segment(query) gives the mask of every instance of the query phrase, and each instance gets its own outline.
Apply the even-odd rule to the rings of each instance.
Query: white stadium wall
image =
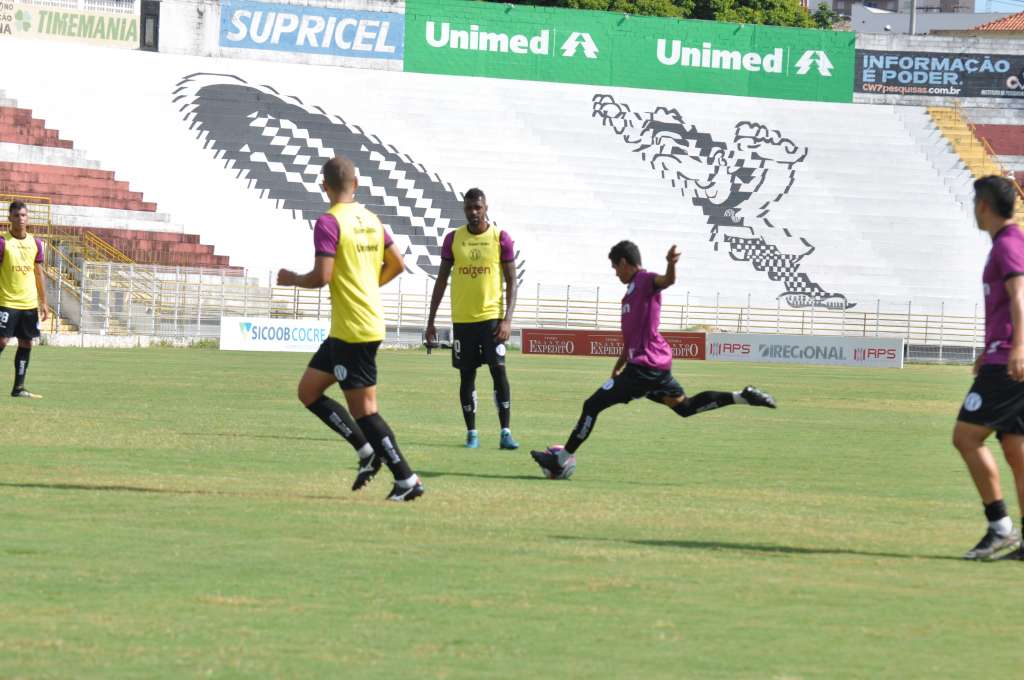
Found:
[[[364,188],[360,198],[382,214],[407,254],[413,277],[428,285],[445,231],[461,223],[461,193],[476,185],[486,190],[494,219],[514,236],[527,285],[602,287],[602,300],[621,294],[605,254],[622,237],[637,241],[651,269],[662,269],[665,251],[675,242],[683,253],[674,297],[754,306],[904,308],[972,315],[980,301],[979,278],[987,247],[965,202],[966,177],[946,172],[957,164],[922,108],[811,103],[593,86],[524,82],[124,51],[8,39],[0,42],[0,59],[23,66],[5,70],[4,91],[142,192],[173,220],[249,269],[308,268],[312,260],[311,221],[324,206],[314,173],[324,159],[339,151],[356,159]]]

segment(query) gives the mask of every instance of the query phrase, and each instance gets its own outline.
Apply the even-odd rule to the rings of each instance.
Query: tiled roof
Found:
[[[977,26],[971,30],[986,31],[997,31],[1024,32],[1024,11],[1013,15]]]

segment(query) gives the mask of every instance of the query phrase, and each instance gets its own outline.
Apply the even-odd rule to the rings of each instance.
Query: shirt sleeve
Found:
[[[500,247],[500,260],[503,262],[513,262],[515,259],[514,243],[511,237],[506,231],[502,230],[500,233],[499,241]]]
[[[316,222],[313,235],[315,252],[316,256],[336,257],[339,238],[340,236],[340,228],[336,219],[333,215],[327,214],[323,214]]]
[[[653,272],[644,270],[637,275],[639,281],[638,286],[642,295],[645,297],[652,297],[659,292],[655,285],[655,280],[658,275]]]
[[[996,261],[997,271],[1001,280],[1005,281],[1016,276],[1024,275],[1024,243],[1007,239],[1001,239],[996,250]]]
[[[3,237],[0,237],[0,262],[2,262],[4,257],[6,241]]]
[[[386,249],[390,247],[394,243],[393,239],[391,235],[386,228],[382,224],[383,240],[384,248]]]
[[[454,260],[452,246],[455,231],[450,231],[444,238],[441,251],[441,259],[453,262]]]
[[[37,246],[37,254],[35,258],[35,263],[42,264],[44,261],[43,243],[41,239],[37,238],[34,238]]]

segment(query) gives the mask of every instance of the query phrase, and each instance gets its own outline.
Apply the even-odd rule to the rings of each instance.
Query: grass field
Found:
[[[577,474],[569,483],[542,480],[527,449],[565,440],[582,401],[606,376],[612,360],[511,355],[514,430],[524,449],[500,453],[492,403],[481,398],[481,450],[464,451],[454,372],[443,354],[381,353],[381,409],[428,490],[415,504],[384,503],[390,483],[386,470],[366,491],[351,494],[355,454],[296,401],[293,388],[308,356],[189,350],[90,350],[42,348],[35,350],[28,383],[46,399],[0,401],[4,448],[0,458],[0,677],[428,677],[801,678],[1016,677],[1022,656],[1013,624],[1024,565],[966,563],[957,559],[985,530],[981,506],[948,436],[970,376],[968,367],[910,367],[901,371],[676,362],[676,375],[691,392],[757,383],[777,395],[779,410],[734,407],[684,420],[645,400],[605,412],[580,455]],[[10,379],[12,351],[0,363],[0,380]],[[485,370],[477,387],[490,391]]]

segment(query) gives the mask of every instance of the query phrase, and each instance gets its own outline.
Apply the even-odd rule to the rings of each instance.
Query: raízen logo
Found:
[[[804,52],[800,58],[796,63],[797,75],[806,75],[814,64],[816,65],[818,73],[824,77],[830,77],[833,67],[832,63],[824,51],[816,50],[809,50]]]

